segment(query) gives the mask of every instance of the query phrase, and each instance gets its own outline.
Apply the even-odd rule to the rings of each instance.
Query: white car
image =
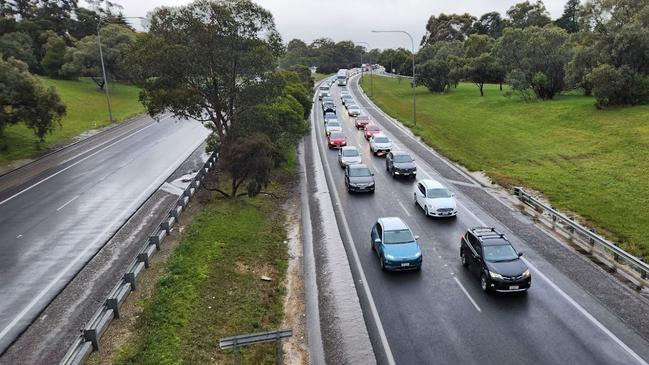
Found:
[[[356,164],[360,164],[362,162],[360,153],[356,147],[352,146],[346,146],[339,149],[338,153],[338,157],[339,165],[343,168],[348,165]]]
[[[390,139],[385,135],[380,133],[372,136],[369,140],[370,151],[375,155],[382,153],[386,154],[390,151],[392,147],[392,143]]]
[[[361,110],[357,105],[353,104],[354,105],[349,105],[348,109],[347,107],[348,116],[355,117],[361,114]]]
[[[328,136],[330,135],[332,131],[342,131],[342,127],[340,123],[338,122],[329,121],[326,126],[325,129],[326,135]]]
[[[424,211],[427,216],[440,217],[453,217],[457,216],[457,205],[455,197],[455,194],[451,193],[447,188],[437,181],[432,179],[422,179],[416,183],[414,191],[414,198],[415,204],[419,205]]]

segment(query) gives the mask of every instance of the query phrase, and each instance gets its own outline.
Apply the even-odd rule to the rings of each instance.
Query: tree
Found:
[[[476,18],[466,13],[464,14],[451,14],[449,15],[441,13],[438,17],[432,16],[429,19],[426,26],[426,34],[422,40],[421,45],[431,44],[443,41],[464,41],[468,35],[474,22],[476,21]]]
[[[596,97],[596,107],[603,108],[612,105],[636,105],[649,103],[649,76],[637,73],[626,65],[617,68],[607,64],[602,64],[589,73],[588,80],[593,86],[593,92]]]
[[[591,45],[581,45],[577,44],[574,47],[571,61],[566,66],[566,85],[570,88],[582,88],[585,96],[591,96],[593,87],[589,80],[588,75],[592,70],[598,66],[599,60],[599,51]]]
[[[427,87],[431,92],[442,93],[447,91],[452,83],[450,76],[450,68],[448,62],[438,59],[432,59],[418,66],[418,83]]]
[[[51,132],[66,112],[66,108],[53,88],[46,89],[39,80],[28,72],[27,65],[23,62],[11,58],[7,60],[0,59],[0,136],[7,125],[23,122],[34,131],[35,135],[42,141],[47,133]]]
[[[514,5],[506,12],[512,27],[519,28],[525,28],[535,26],[542,27],[552,22],[547,10],[542,0],[538,0],[534,3],[530,3],[530,1],[525,1]]]
[[[230,194],[220,191],[225,195],[233,198],[237,197],[237,193],[241,185],[247,181],[247,195],[254,196],[259,194],[263,188],[267,186],[270,180],[273,163],[272,155],[273,147],[269,137],[260,133],[256,133],[251,135],[233,140],[222,147],[220,152],[221,162],[221,169],[230,175],[231,181],[231,190]]]
[[[57,78],[61,77],[61,68],[65,62],[65,58],[67,47],[63,38],[64,37],[59,36],[52,32],[48,37],[48,41],[44,46],[45,54],[41,62],[42,67],[47,74],[53,78]]]
[[[563,29],[554,26],[545,28],[531,27],[523,29],[511,28],[505,29],[502,37],[497,43],[495,53],[510,74],[515,71],[518,76],[516,80],[519,85],[525,85],[533,90],[537,97],[544,100],[551,99],[564,88],[565,66],[570,58],[570,53],[567,33]]]
[[[134,46],[136,40],[135,33],[130,29],[118,24],[108,24],[100,29],[103,56],[107,77],[114,80],[126,80],[129,75],[129,66],[126,61],[126,57],[130,54]],[[102,74],[101,62],[96,35],[91,35],[84,38],[77,42],[74,48],[70,48],[66,56],[67,62],[61,67],[61,74],[65,77],[87,76],[92,78],[102,91],[104,87],[104,82]]]
[[[229,129],[237,124],[237,116],[245,113],[252,106],[267,101],[269,97],[275,97],[267,92],[255,92],[269,85],[266,81],[273,68],[273,62],[280,53],[282,45],[270,12],[247,0],[224,0],[220,1],[200,0],[178,8],[158,8],[151,16],[150,32],[140,39],[132,55],[134,77],[143,88],[140,98],[150,114],[154,115],[168,110],[177,116],[191,118],[206,123],[224,143]]]
[[[495,58],[491,54],[494,42],[493,39],[485,35],[471,35],[464,43],[464,65],[462,71],[462,76],[468,80],[476,84],[479,89],[481,96],[484,96],[484,84],[490,82],[499,82],[503,76],[503,69]]]
[[[32,45],[32,39],[28,34],[21,32],[12,32],[0,36],[0,53],[5,60],[12,57],[25,63],[33,70],[37,65],[37,62]]]
[[[505,27],[506,23],[498,12],[490,12],[481,16],[477,21],[473,23],[471,31],[472,34],[481,34],[489,36],[493,38],[498,38],[502,35],[502,31]]]
[[[564,8],[563,14],[560,18],[555,21],[555,25],[556,25],[565,30],[569,33],[575,33],[579,31],[579,22],[580,4],[580,0],[568,0]]]

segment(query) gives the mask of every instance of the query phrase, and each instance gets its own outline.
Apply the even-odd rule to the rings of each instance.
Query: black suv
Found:
[[[386,158],[386,169],[393,177],[402,176],[407,176],[412,178],[416,177],[417,171],[416,166],[413,159],[407,152],[401,151],[391,151]]]
[[[483,227],[476,227],[468,230],[461,238],[460,256],[462,261],[462,265],[479,277],[482,290],[486,292],[525,292],[531,287],[531,276],[528,268],[521,259],[522,253],[518,253],[512,246],[504,234],[498,232],[495,228]]]

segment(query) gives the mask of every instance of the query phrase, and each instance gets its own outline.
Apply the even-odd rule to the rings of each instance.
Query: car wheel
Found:
[[[419,204],[418,203],[416,193],[413,193],[413,198],[415,206]]]
[[[371,240],[371,251],[375,251],[375,248],[373,243]]]
[[[395,175],[395,171],[393,168],[391,171],[391,175],[394,179]]]
[[[381,270],[385,271],[386,270],[384,260],[382,255],[379,255],[380,265]]]
[[[429,211],[427,205],[425,208],[425,215],[428,216],[429,216]]]
[[[483,273],[482,273],[480,278],[480,282],[481,288],[484,292],[488,292],[488,285],[486,275]]]
[[[465,251],[463,250],[461,250],[460,254],[462,266],[464,267],[468,267],[468,262],[466,258]]]

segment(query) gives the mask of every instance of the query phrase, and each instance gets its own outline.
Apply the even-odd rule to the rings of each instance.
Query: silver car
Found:
[[[346,146],[339,149],[338,154],[338,160],[341,167],[344,168],[348,165],[357,164],[361,163],[361,157],[360,153],[356,147],[352,146]]]
[[[361,114],[361,110],[358,106],[354,104],[355,105],[349,105],[349,107],[347,109],[348,115],[354,117],[355,117]]]

